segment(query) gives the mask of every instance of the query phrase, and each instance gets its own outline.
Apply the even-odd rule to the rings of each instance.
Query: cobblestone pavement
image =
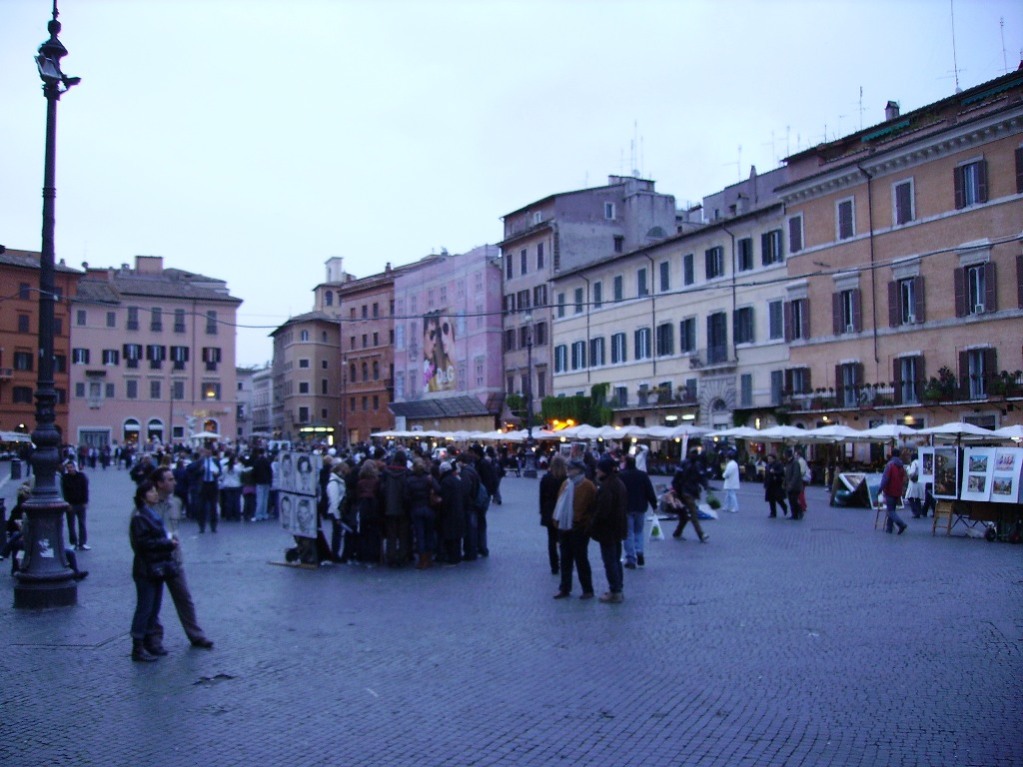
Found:
[[[79,585],[77,607],[48,611],[14,611],[8,562],[0,566],[0,647],[0,764],[10,767],[69,765],[576,765],[1023,765],[1023,547],[958,537],[931,537],[929,522],[914,520],[903,537],[875,532],[873,511],[828,508],[823,489],[812,488],[806,520],[768,519],[760,487],[746,484],[740,492],[741,512],[706,523],[710,543],[667,539],[648,543],[646,569],[626,572],[625,603],[552,599],[558,580],[550,574],[536,511],[536,480],[505,479],[505,503],[490,510],[491,558],[429,571],[324,567],[313,571],[274,566],[290,539],[272,523],[223,523],[215,536],[186,526],[185,566],[203,626],[217,644],[212,653],[189,648],[167,596],[162,611],[170,655],[153,664],[132,664],[128,630],[134,603],[127,532],[131,486],[124,471],[91,471],[90,550],[79,557],[91,576]],[[607,586],[595,544],[589,550],[598,594]],[[11,508],[16,482],[0,487]]]

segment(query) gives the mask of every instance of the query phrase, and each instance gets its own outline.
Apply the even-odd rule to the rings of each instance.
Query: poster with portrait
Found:
[[[995,448],[987,447],[970,447],[963,450],[963,464],[960,495],[961,500],[974,501],[989,501],[991,492],[991,482],[995,460]]]
[[[1023,473],[1023,448],[997,448],[994,452],[994,462],[991,481],[990,501],[997,503],[1018,504],[1023,502],[1023,490],[1021,490],[1021,473]]]
[[[952,446],[934,447],[934,481],[933,494],[935,498],[940,499],[953,500],[958,499],[959,483],[959,466],[960,452],[958,447]]]
[[[448,391],[456,389],[455,336],[455,325],[453,317],[445,310],[438,310],[425,314],[423,320],[423,345],[422,376],[423,390],[430,392]]]
[[[322,464],[322,456],[312,453],[287,451],[279,454],[278,458],[279,482],[279,504],[281,527],[290,534],[314,539],[317,535],[318,523],[316,510],[319,486],[318,479]]]
[[[935,469],[934,462],[934,447],[920,447],[917,452],[919,464],[919,473],[918,481],[933,485]]]

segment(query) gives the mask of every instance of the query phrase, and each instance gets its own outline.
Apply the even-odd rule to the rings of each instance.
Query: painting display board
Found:
[[[1021,476],[1023,476],[1023,448],[995,448],[990,486],[990,501],[995,503],[1018,504],[1023,503],[1023,488],[1021,488]]]
[[[864,481],[870,501],[870,507],[875,509],[879,508],[884,509],[886,505],[884,500],[880,493],[880,487],[883,474],[881,473],[864,474]],[[901,497],[897,503],[896,508],[904,508],[904,501]]]
[[[935,470],[934,463],[934,447],[922,447],[917,450],[919,463],[919,474],[918,481],[927,484],[931,484],[933,487]]]
[[[960,492],[961,500],[985,502],[990,499],[992,478],[995,460],[996,447],[967,447],[963,453],[963,467]]]
[[[958,499],[959,485],[960,449],[955,446],[942,446],[933,448],[934,456],[933,466],[934,470],[934,477],[933,494],[935,498],[940,499],[954,500]]]
[[[317,511],[318,479],[322,466],[322,456],[313,453],[299,452],[281,452],[278,456],[278,469],[280,473],[279,496],[279,507],[281,527],[293,535],[308,538],[316,538],[318,527]]]
[[[840,487],[836,488],[832,498],[832,505],[855,507],[868,507],[872,506],[865,479],[867,475],[861,472],[846,472],[838,474]],[[880,475],[877,475],[879,483]]]

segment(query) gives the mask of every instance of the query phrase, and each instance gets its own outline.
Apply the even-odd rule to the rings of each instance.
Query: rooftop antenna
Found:
[[[636,166],[636,122],[634,119],[634,134],[630,142],[630,160],[629,164],[630,170],[634,175],[638,175],[635,170]]]
[[[956,50],[955,35],[954,12],[954,0],[950,0],[950,17],[952,29],[952,47],[954,67],[953,71],[955,82],[955,93],[962,93],[959,83]]]
[[[770,142],[772,167],[778,164],[776,153],[776,138],[775,131],[773,128],[771,131],[771,138]],[[768,142],[762,142],[760,146],[768,146]]]
[[[859,114],[860,118],[859,125],[859,129],[862,130],[863,128],[863,116],[864,112],[863,99],[863,88],[862,84],[859,88]]]
[[[1003,58],[1003,74],[1007,74],[1008,72],[1007,58],[1004,37],[1004,17],[1000,17],[1000,23],[999,21]]]

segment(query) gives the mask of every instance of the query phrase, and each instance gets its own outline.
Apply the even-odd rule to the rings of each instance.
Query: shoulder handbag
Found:
[[[148,577],[152,580],[164,581],[169,578],[176,577],[179,573],[177,562],[173,560],[167,560],[148,564]]]

